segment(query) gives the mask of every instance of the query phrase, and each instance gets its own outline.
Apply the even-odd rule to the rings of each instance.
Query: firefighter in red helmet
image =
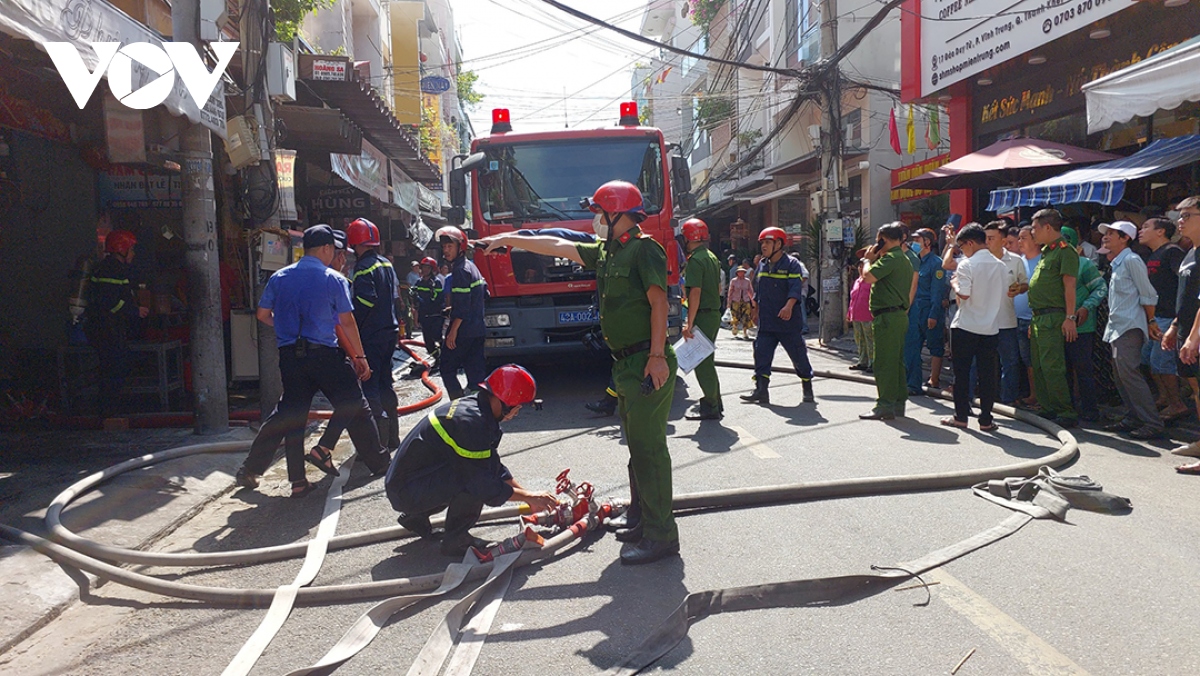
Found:
[[[646,217],[641,193],[634,184],[618,180],[602,185],[584,205],[595,214],[593,226],[598,242],[579,243],[552,236],[500,235],[485,239],[489,252],[508,246],[544,255],[567,258],[597,272],[601,331],[614,359],[612,374],[618,397],[618,407],[630,453],[631,503],[626,528],[617,531],[617,539],[637,544],[621,553],[622,564],[642,564],[679,554],[679,536],[672,510],[672,468],[666,440],[666,427],[674,390],[676,359],[667,337],[667,261],[665,249],[652,237],[642,232],[639,225]]]
[[[803,335],[805,329],[804,288],[808,274],[801,262],[786,252],[789,236],[779,227],[767,227],[758,236],[762,258],[755,273],[757,281],[754,301],[759,329],[754,341],[755,391],[741,397],[745,402],[765,404],[770,402],[768,389],[775,350],[781,344],[792,362],[796,373],[801,379],[804,403],[815,401],[812,385],[813,372]]]
[[[462,557],[471,546],[485,548],[491,544],[472,536],[468,530],[476,524],[484,505],[499,506],[510,500],[525,502],[536,512],[555,508],[558,500],[550,493],[529,491],[521,487],[501,461],[497,449],[502,436],[501,424],[515,417],[523,405],[533,402],[536,395],[536,382],[530,373],[519,365],[509,364],[498,368],[476,385],[478,392],[439,406],[419,421],[407,435],[392,461],[385,480],[386,495],[399,516],[400,525],[425,539],[435,537],[428,517],[444,509],[446,513],[441,548],[445,555]]]
[[[437,231],[435,236],[441,247],[444,259],[450,263],[451,271],[445,282],[445,296],[449,312],[449,322],[441,352],[440,373],[448,396],[453,399],[463,396],[464,390],[458,379],[457,372],[461,367],[466,374],[468,390],[483,380],[486,374],[484,343],[486,331],[484,321],[487,286],[478,268],[467,258],[468,238],[465,232],[455,226],[445,226]]]
[[[123,391],[129,363],[131,323],[149,315],[149,308],[137,304],[129,277],[129,267],[135,255],[136,236],[128,230],[112,230],[105,239],[105,257],[92,272],[88,285],[85,329],[89,344],[97,353],[99,383],[98,403],[100,416],[107,417],[118,412],[124,402]]]
[[[681,227],[687,253],[685,292],[688,304],[687,319],[683,332],[685,339],[692,339],[697,329],[715,344],[721,321],[720,275],[720,262],[708,247],[709,234],[707,224],[700,219],[692,218],[684,222]],[[703,393],[700,403],[685,416],[689,419],[698,420],[719,419],[724,415],[714,353],[695,367],[695,375]]]

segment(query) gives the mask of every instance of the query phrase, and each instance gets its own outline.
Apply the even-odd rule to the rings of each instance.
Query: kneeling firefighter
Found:
[[[393,508],[400,513],[399,525],[424,538],[434,537],[429,517],[445,508],[446,514],[441,549],[445,555],[460,557],[471,547],[487,548],[491,544],[471,535],[468,530],[476,524],[484,505],[499,506],[510,500],[526,502],[535,513],[557,507],[557,499],[548,492],[531,492],[522,488],[501,461],[497,450],[503,433],[500,424],[514,418],[522,406],[533,401],[536,395],[536,383],[531,374],[520,366],[509,364],[498,368],[478,385],[480,391],[439,406],[409,432],[392,461],[385,480],[386,494]]]

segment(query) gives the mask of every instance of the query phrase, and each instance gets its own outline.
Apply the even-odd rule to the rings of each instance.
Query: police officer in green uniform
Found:
[[[688,254],[687,258],[685,291],[688,304],[687,322],[683,331],[684,338],[692,339],[694,329],[699,329],[709,340],[715,342],[720,326],[721,303],[720,290],[720,262],[708,247],[709,234],[707,224],[702,220],[693,218],[682,223],[682,230]],[[721,419],[723,412],[719,380],[715,369],[715,352],[695,367],[695,374],[703,393],[700,403],[685,416],[691,420]]]
[[[1031,343],[1034,379],[1033,386],[1044,417],[1064,427],[1075,427],[1078,423],[1078,415],[1073,407],[1066,376],[1065,344],[1077,338],[1076,279],[1079,274],[1079,255],[1061,236],[1062,216],[1056,209],[1043,209],[1035,214],[1032,220],[1034,241],[1042,247],[1042,257],[1029,282],[1028,300],[1033,316],[1031,328]]]
[[[618,397],[618,408],[630,452],[631,502],[641,508],[638,521],[617,532],[618,539],[637,544],[621,553],[622,564],[645,564],[679,553],[678,531],[672,511],[671,461],[666,441],[666,426],[674,389],[676,359],[667,339],[667,254],[658,242],[641,231],[638,224],[646,217],[640,191],[632,183],[613,181],[602,185],[585,204],[595,215],[596,243],[577,243],[551,236],[499,235],[485,239],[489,253],[503,247],[515,247],[539,254],[567,258],[597,271],[601,330],[615,360],[612,375]]]
[[[870,263],[864,274],[864,281],[872,285],[869,306],[874,318],[872,323],[875,336],[875,377],[877,392],[876,405],[870,413],[859,414],[862,420],[890,420],[904,415],[907,397],[906,373],[902,358],[908,324],[907,312],[910,303],[914,269],[902,247],[905,236],[903,224],[896,222],[879,228],[877,243],[866,252],[866,258]]]

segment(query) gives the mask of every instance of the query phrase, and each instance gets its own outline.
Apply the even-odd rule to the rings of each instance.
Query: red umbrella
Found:
[[[905,189],[944,190],[970,188],[994,188],[1006,185],[1022,185],[1060,173],[1062,169],[1075,165],[1103,162],[1115,159],[1119,156],[1039,139],[1015,138],[1002,141],[962,157],[931,171],[893,187]]]

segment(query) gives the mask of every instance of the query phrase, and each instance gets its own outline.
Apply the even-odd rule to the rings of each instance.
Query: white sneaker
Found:
[[[1189,457],[1195,457],[1200,458],[1200,441],[1177,447],[1170,452],[1174,455]]]

